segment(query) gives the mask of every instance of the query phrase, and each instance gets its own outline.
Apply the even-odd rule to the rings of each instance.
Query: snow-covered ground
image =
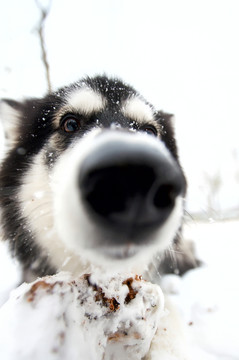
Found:
[[[177,304],[187,325],[187,331],[189,340],[193,353],[192,359],[214,360],[218,359],[223,360],[232,360],[239,359],[239,315],[238,304],[239,300],[238,261],[239,239],[239,221],[224,221],[226,222],[190,223],[185,229],[185,237],[193,239],[195,241],[197,252],[199,257],[205,263],[202,267],[187,273],[182,279],[176,276],[168,276],[166,282],[167,288],[171,284],[172,297]]]
[[[168,275],[163,279],[162,286],[164,292],[168,292],[171,300],[179,311],[182,319],[185,326],[191,355],[189,360],[232,360],[239,359],[239,312],[238,308],[239,294],[238,267],[238,251],[239,221],[214,222],[203,223],[197,222],[191,222],[186,225],[184,233],[185,237],[194,240],[198,256],[204,263],[203,267],[190,271],[181,278],[176,275]],[[0,254],[0,301],[2,305],[7,300],[10,289],[15,287],[19,280],[19,270],[16,263],[14,263],[9,259],[5,246],[1,243]],[[2,359],[0,348],[0,358]],[[18,337],[13,340],[17,341]]]

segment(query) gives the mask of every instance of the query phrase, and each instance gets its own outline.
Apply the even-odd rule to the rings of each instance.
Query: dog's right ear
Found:
[[[23,108],[22,103],[14,100],[8,99],[1,99],[0,104],[0,118],[1,124],[3,128],[5,139],[6,137],[7,145],[9,145],[14,144],[17,139],[18,135],[18,130],[19,126],[23,113]]]

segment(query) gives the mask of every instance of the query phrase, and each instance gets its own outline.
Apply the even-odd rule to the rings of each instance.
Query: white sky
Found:
[[[224,182],[218,198],[218,206],[224,208],[239,205],[238,183],[239,179],[239,147],[238,143],[239,115],[239,0],[233,0],[110,0],[53,0],[50,14],[46,24],[46,38],[52,81],[54,88],[76,80],[82,76],[105,72],[122,77],[125,81],[130,83],[158,108],[174,113],[176,117],[176,126],[182,162],[189,180],[189,209],[206,211],[209,189],[205,180],[206,172],[210,176],[220,173]],[[1,47],[0,70],[0,97],[21,98],[25,96],[39,96],[46,92],[45,72],[40,59],[40,49],[35,29],[39,18],[39,13],[34,0],[2,0],[0,15],[0,35]]]

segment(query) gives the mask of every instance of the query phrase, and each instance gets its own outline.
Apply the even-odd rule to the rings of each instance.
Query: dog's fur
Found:
[[[157,268],[163,271],[181,273],[197,264],[191,251],[184,252],[179,235],[183,213],[183,200],[186,188],[186,183],[179,161],[171,115],[156,110],[131,87],[116,79],[110,79],[104,76],[93,78],[87,78],[39,99],[30,99],[20,103],[15,101],[6,99],[1,102],[1,117],[3,121],[7,148],[1,168],[0,179],[0,191],[1,221],[3,238],[9,241],[13,255],[19,259],[28,277],[52,274],[60,270],[68,270],[74,273],[84,272],[91,263],[101,266],[124,266],[133,267],[142,273],[153,258],[157,260]],[[102,144],[107,146],[107,142],[111,143],[120,143],[144,149],[149,148],[157,154],[177,170],[182,182],[181,190],[173,203],[173,207],[165,220],[160,222],[152,232],[143,233],[135,239],[124,228],[108,231],[107,223],[99,224],[88,214],[87,209],[78,193],[76,179],[87,158],[94,158]]]

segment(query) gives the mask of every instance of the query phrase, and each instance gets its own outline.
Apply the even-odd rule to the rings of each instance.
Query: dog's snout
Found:
[[[171,212],[174,206],[176,198],[179,194],[184,192],[184,178],[180,169],[176,163],[163,152],[156,150],[152,147],[147,148],[139,144],[134,144],[118,141],[101,145],[96,151],[91,153],[82,163],[79,180],[79,184],[81,196],[90,216],[100,224],[129,235],[133,238],[142,232],[151,230],[160,226],[167,218]]]

